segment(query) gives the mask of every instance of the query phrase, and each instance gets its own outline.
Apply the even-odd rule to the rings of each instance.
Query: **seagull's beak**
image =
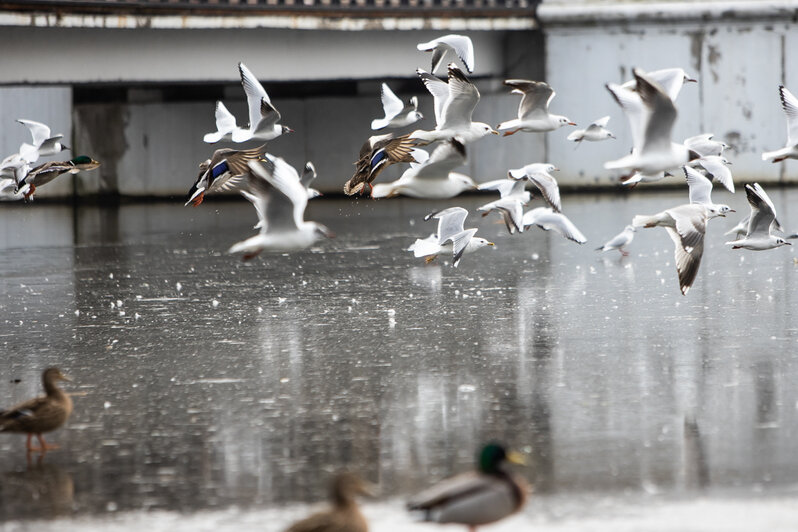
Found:
[[[488,242],[487,245],[491,246],[495,246],[495,243],[491,242]]]
[[[736,210],[732,209],[730,209],[729,212],[736,212]]]
[[[567,122],[567,124],[573,126],[577,126],[577,124],[573,122],[569,122],[571,121]]]
[[[792,245],[792,243],[788,242],[784,242],[785,245]]]
[[[554,166],[553,171],[560,171],[560,169],[556,167],[555,168]]]
[[[697,82],[697,79],[686,77],[684,81],[687,82]]]
[[[731,166],[732,164],[732,162],[728,161],[724,164],[728,164],[726,165]]]
[[[610,134],[609,137],[613,139],[616,139],[617,141],[617,137],[614,134]]]
[[[517,451],[511,450],[506,453],[506,457],[509,462],[519,465],[527,465],[526,457]]]

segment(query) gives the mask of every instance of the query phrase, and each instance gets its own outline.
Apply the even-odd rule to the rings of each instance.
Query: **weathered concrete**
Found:
[[[679,113],[673,136],[674,141],[709,131],[735,148],[726,154],[733,163],[732,170],[737,181],[797,181],[798,167],[794,161],[778,164],[766,163],[761,160],[761,152],[782,147],[786,139],[786,120],[779,101],[777,88],[780,83],[798,90],[798,70],[790,66],[798,62],[798,37],[795,33],[796,24],[749,21],[744,23],[653,23],[585,25],[557,25],[546,29],[547,80],[557,91],[558,108],[580,123],[587,123],[606,114],[611,115],[610,128],[618,135],[618,140],[583,146],[577,150],[565,143],[549,143],[549,158],[561,167],[565,176],[581,176],[585,183],[614,183],[617,174],[603,170],[603,162],[623,156],[631,146],[628,124],[621,110],[604,88],[606,82],[620,82],[630,79],[633,66],[649,70],[680,66],[699,79],[699,84],[686,84],[677,101]],[[574,62],[574,57],[579,57],[578,69]]]
[[[416,50],[416,44],[441,36],[439,31],[348,31],[264,29],[176,30],[134,29],[8,27],[3,29],[4,40],[3,67],[0,71],[0,83],[9,84],[33,83],[118,83],[233,82],[239,79],[235,64],[241,60],[263,80],[282,81],[343,79],[373,79],[408,76],[419,66],[429,69],[429,55]],[[475,76],[502,76],[505,65],[503,51],[504,31],[469,31],[477,52]],[[79,62],[64,58],[82,58]]]

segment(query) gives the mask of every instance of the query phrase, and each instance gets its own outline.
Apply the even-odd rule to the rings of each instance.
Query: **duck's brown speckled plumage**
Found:
[[[340,473],[332,480],[330,495],[332,508],[319,512],[293,524],[286,532],[368,532],[368,525],[357,504],[354,497],[358,494],[369,494],[366,484],[358,477],[350,473]]]
[[[0,432],[28,433],[27,447],[29,451],[34,450],[46,450],[53,447],[47,445],[42,436],[43,433],[52,431],[62,426],[72,413],[73,405],[71,398],[56,385],[58,380],[70,380],[57,368],[47,368],[42,375],[42,380],[46,395],[32,399],[16,405],[6,410],[0,411]],[[42,448],[36,449],[31,446],[31,435],[37,435]]]

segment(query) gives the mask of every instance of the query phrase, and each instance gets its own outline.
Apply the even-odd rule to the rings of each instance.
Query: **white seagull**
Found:
[[[782,107],[787,117],[787,139],[785,147],[781,149],[769,152],[765,152],[761,155],[763,160],[772,160],[774,163],[782,161],[788,158],[798,159],[798,100],[784,85],[780,85],[779,90]]]
[[[446,199],[454,197],[467,190],[477,190],[477,184],[472,178],[466,175],[451,171],[455,168],[464,164],[466,160],[466,153],[465,146],[455,138],[438,146],[425,162],[420,164],[412,163],[410,168],[405,171],[399,179],[393,182],[384,184],[375,184],[372,193],[372,198],[392,197],[398,195],[403,195],[416,198],[437,199]]]
[[[525,229],[529,229],[531,226],[536,225],[546,231],[553,230],[568,239],[580,244],[584,244],[587,240],[585,236],[579,230],[564,214],[555,212],[550,207],[538,207],[525,213],[523,217],[523,224]]]
[[[460,58],[469,73],[473,73],[474,69],[474,50],[472,41],[469,37],[455,34],[450,34],[425,43],[419,43],[416,48],[420,51],[432,52],[432,60],[431,73],[435,73],[439,66],[444,63],[445,56],[447,52],[453,52]]]
[[[714,135],[711,133],[706,133],[685,139],[683,143],[685,146],[700,154],[702,157],[707,156],[721,156],[724,150],[729,148],[728,145],[720,141],[712,140]]]
[[[610,139],[616,139],[615,135],[606,127],[610,118],[608,115],[593,122],[585,129],[576,130],[568,135],[567,140],[576,141],[578,146],[583,141],[595,142]]]
[[[614,161],[605,163],[605,169],[617,169],[637,171],[645,175],[654,175],[687,164],[690,160],[697,159],[699,155],[682,144],[671,142],[672,130],[678,113],[672,100],[657,83],[651,80],[641,71],[635,68],[634,72],[637,82],[636,93],[630,93],[639,96],[639,104],[632,98],[624,98],[631,91],[611,85],[606,86],[629,117],[630,125],[636,122],[637,128],[633,128],[634,147],[631,154]]]
[[[308,201],[322,195],[318,190],[309,187],[310,183],[316,178],[316,172],[315,167],[312,162],[307,162],[304,168],[302,176],[300,178],[300,182],[307,192]],[[243,196],[252,202],[257,211],[259,220],[253,229],[262,229],[266,215],[262,210],[266,204],[259,201],[257,196],[246,190],[240,190]]]
[[[499,192],[501,198],[515,197],[521,200],[524,205],[531,201],[532,197],[531,193],[525,188],[526,184],[524,180],[508,178],[491,181],[479,184],[478,190],[494,190]]]
[[[616,235],[604,244],[603,246],[596,248],[596,251],[600,251],[604,252],[612,250],[618,250],[624,258],[630,254],[624,249],[624,248],[631,243],[634,238],[636,228],[632,225],[627,225],[622,232]]]
[[[500,214],[510,234],[517,232],[523,232],[523,208],[532,198],[532,194],[525,189],[526,181],[518,179],[508,178],[483,183],[479,185],[479,190],[494,190],[500,192],[500,199],[488,203],[478,207],[477,211],[482,212],[484,217],[494,210]]]
[[[485,246],[494,246],[494,243],[490,242],[483,238],[475,237],[476,228],[464,229],[464,223],[468,213],[466,209],[459,207],[453,207],[427,215],[424,220],[434,218],[439,220],[437,234],[432,234],[424,239],[417,239],[407,250],[413,252],[415,257],[425,257],[427,264],[435,259],[440,253],[451,251],[453,255],[452,266],[457,267],[462,256],[473,252]]]
[[[249,122],[248,129],[236,128],[232,133],[232,141],[238,143],[255,139],[269,141],[285,133],[291,133],[292,129],[279,124],[281,115],[272,104],[270,99],[264,88],[253,74],[243,63],[238,63],[242,86],[246,92],[249,114]]]
[[[19,155],[29,163],[36,162],[40,157],[53,155],[64,150],[70,150],[67,146],[61,143],[62,134],[51,136],[51,131],[49,127],[42,123],[25,119],[18,119],[17,122],[27,127],[32,135],[32,144],[24,143],[20,146]]]
[[[708,219],[717,216],[724,216],[717,213],[712,205],[692,204],[685,204],[661,212],[654,215],[636,215],[633,219],[632,226],[649,228],[658,226],[665,227],[675,246],[675,259],[681,294],[686,295],[695,280],[703,253],[705,232]]]
[[[326,227],[320,223],[304,220],[304,213],[308,200],[308,194],[295,169],[281,158],[266,154],[258,161],[249,161],[250,172],[249,185],[250,191],[244,195],[254,204],[259,217],[260,233],[233,245],[228,253],[244,253],[242,260],[248,260],[256,256],[264,250],[277,251],[295,251],[305,249],[322,237],[333,238],[334,234]]]
[[[733,250],[741,248],[758,251],[771,249],[785,245],[792,245],[783,238],[773,235],[772,231],[777,224],[775,207],[769,197],[758,183],[745,186],[747,198],[751,207],[751,213],[745,238],[725,243],[731,245]]]
[[[736,212],[727,205],[723,204],[714,204],[711,199],[712,183],[708,178],[689,166],[683,167],[689,190],[689,202],[692,204],[698,204],[713,207],[711,217],[718,216],[723,216],[730,212]]]
[[[409,135],[409,139],[415,139],[427,144],[456,137],[465,144],[475,141],[489,134],[499,134],[492,127],[485,123],[472,121],[472,115],[475,108],[480,99],[480,94],[477,88],[465,75],[461,70],[451,63],[448,68],[448,83],[425,71],[417,69],[418,74],[433,97],[435,115],[437,124],[435,130],[430,131],[416,130]]]
[[[668,68],[645,73],[649,79],[657,83],[672,100],[676,100],[685,82],[697,82],[697,80],[691,77],[681,68]],[[622,86],[632,90],[636,90],[636,80],[632,79],[624,83]]]
[[[394,94],[386,83],[382,83],[381,90],[381,100],[385,116],[384,118],[374,119],[371,123],[371,130],[379,130],[387,127],[392,128],[401,128],[413,124],[424,117],[418,110],[418,99],[414,95],[406,104]]]
[[[512,88],[512,93],[521,94],[522,98],[519,106],[517,118],[499,124],[497,130],[505,131],[504,136],[511,135],[519,131],[534,132],[545,132],[554,130],[566,125],[577,125],[565,116],[550,114],[549,109],[549,104],[556,94],[552,88],[544,82],[517,79],[504,80],[504,84]]]
[[[548,163],[532,163],[518,169],[513,169],[509,170],[508,174],[511,178],[520,180],[527,179],[533,183],[540,191],[544,199],[552,208],[556,212],[561,212],[562,209],[558,184],[556,180],[549,172],[560,170],[553,165]]]

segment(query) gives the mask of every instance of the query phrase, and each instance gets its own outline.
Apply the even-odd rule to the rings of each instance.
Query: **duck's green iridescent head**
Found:
[[[519,464],[525,464],[525,460],[520,453],[513,451],[507,451],[501,444],[495,443],[489,443],[482,448],[478,458],[478,467],[479,471],[488,474],[495,474],[501,471],[501,465],[504,461],[508,461]]]
[[[84,155],[80,155],[70,160],[71,163],[76,164],[90,164],[94,161],[89,157]]]

